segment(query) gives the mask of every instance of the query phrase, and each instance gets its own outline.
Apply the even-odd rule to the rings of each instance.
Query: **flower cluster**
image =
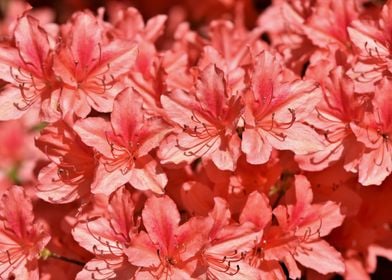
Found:
[[[329,279],[340,274],[345,279],[365,280],[377,269],[377,257],[392,259],[392,1],[338,0],[276,0],[259,16],[252,29],[247,27],[245,20],[250,1],[202,1],[202,6],[178,6],[167,15],[157,15],[145,21],[138,9],[111,2],[95,14],[88,10],[75,12],[64,24],[54,23],[52,10],[32,9],[25,2],[11,1],[0,24],[0,279]],[[194,7],[195,17],[202,20],[193,27],[185,16],[186,7]]]

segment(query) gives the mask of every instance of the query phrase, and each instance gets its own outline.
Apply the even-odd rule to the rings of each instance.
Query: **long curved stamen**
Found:
[[[29,75],[24,73],[21,69],[21,67],[18,67],[17,69],[20,74],[20,75],[14,73],[14,68],[10,66],[9,69],[10,74],[12,78],[13,78],[16,83],[20,84],[25,83],[29,83],[31,78]]]
[[[332,123],[341,124],[341,121],[340,120],[336,120],[329,118],[316,107],[315,109],[317,113],[317,118],[322,121],[326,121]],[[332,109],[333,109],[335,108],[328,106]],[[336,110],[338,110],[337,107]]]
[[[16,253],[17,252],[13,253],[13,261],[11,261],[11,256],[8,250],[6,251],[8,262],[10,265],[5,267],[5,269],[4,270],[0,272],[0,278],[2,278],[3,274],[4,274],[8,271],[13,269],[13,267],[15,267],[19,266],[20,263],[22,263],[26,256],[24,255],[22,250],[19,249],[18,252],[19,253],[16,258]]]
[[[281,129],[286,130],[284,129],[289,129],[294,124],[296,120],[295,111],[294,109],[288,108],[289,111],[291,115],[291,117],[290,121],[286,122],[277,122],[275,118],[275,113],[271,113],[271,119],[269,122],[265,123],[262,122],[257,125],[261,127],[267,132],[276,139],[282,142],[284,142],[287,136],[283,132],[279,131]],[[265,126],[268,124],[268,127]]]
[[[385,155],[390,153],[391,152],[390,147],[390,142],[389,135],[384,133],[381,133],[380,131],[380,135],[382,138],[382,145],[381,149],[382,149],[381,153],[381,158],[378,162],[377,159],[373,159],[375,165],[380,166],[382,166],[385,158]],[[387,172],[390,172],[389,167],[386,167]]]
[[[290,111],[291,117],[291,118],[289,122],[276,122],[278,128],[285,129],[287,129],[291,127],[294,123],[296,119],[295,110],[290,108],[288,108],[289,113]]]
[[[109,254],[119,257],[123,255],[122,253],[118,254],[112,250],[117,250],[122,251],[124,246],[117,241],[112,242],[116,244],[114,245],[110,244],[108,240],[104,241],[101,236],[96,235],[91,229],[89,223],[91,222],[91,218],[90,220],[85,221],[87,229],[90,234],[98,243],[107,248],[107,252],[102,249],[98,249],[97,245],[94,245],[93,248],[94,254],[98,255]]]
[[[312,241],[313,239],[317,239],[321,238],[322,219],[320,216],[319,219],[319,225],[317,229],[316,229],[313,233],[310,227],[308,227],[303,235],[299,240],[300,240],[300,243],[309,242],[307,241]]]
[[[115,276],[117,275],[115,273],[112,269],[111,271],[109,264],[107,268],[92,267],[90,268],[87,264],[84,268],[84,270],[91,271],[91,279],[96,280],[100,280],[111,279]]]
[[[338,144],[340,145],[336,145],[336,147],[329,152],[326,156],[316,161],[314,157],[311,158],[310,161],[312,164],[316,165],[320,164],[325,161],[331,156],[336,153],[337,153],[338,149],[341,147],[342,143]],[[331,143],[334,144],[339,143],[337,142],[335,143]]]
[[[382,139],[382,134],[381,129],[377,129],[377,135],[380,136],[375,139],[371,139],[369,132],[369,127],[366,128],[367,137],[370,143],[374,145],[375,144],[380,140],[381,137]]]
[[[224,255],[222,258],[222,255],[216,255],[212,253],[208,252],[205,253],[205,260],[208,264],[207,279],[220,279],[214,275],[214,271],[224,273],[229,276],[233,276],[239,273],[241,267],[237,264],[232,266],[232,264],[240,261],[244,259],[246,254],[245,252],[238,252],[236,249],[232,254]]]
[[[135,160],[136,160],[134,152],[134,146],[132,142],[128,142],[128,147],[121,146],[111,141],[109,134],[106,132],[105,134],[106,140],[110,146],[111,150],[112,158],[103,157],[102,160],[106,171],[111,172],[115,170],[120,168],[123,175],[125,175],[134,165]],[[135,145],[138,146],[138,144]]]
[[[365,49],[365,50],[370,57],[379,59],[383,59],[385,56],[380,54],[380,53],[377,46],[373,48],[368,47],[368,41],[366,41],[364,45]],[[374,40],[372,41],[376,44],[378,43]],[[364,57],[367,58],[367,56]]]
[[[332,129],[334,130],[332,131],[327,130],[323,131],[323,134],[327,142],[331,143],[329,144],[334,144],[340,142],[350,133],[347,127],[345,126],[341,126],[337,128]]]
[[[213,146],[214,148],[215,143],[218,141],[219,137],[217,136],[218,137],[210,138],[205,138],[202,142],[198,142],[194,145],[186,147],[180,145],[178,139],[177,142],[176,147],[183,151],[185,156],[198,156],[200,157],[204,155],[210,151]],[[207,149],[200,154],[199,154],[205,147]],[[190,149],[195,149],[195,148],[197,149],[193,151]]]
[[[218,128],[211,124],[203,122],[192,110],[192,114],[190,118],[194,125],[183,125],[183,133],[185,133],[192,137],[196,138],[195,143],[188,146],[182,146],[177,138],[177,142],[176,147],[184,152],[184,156],[200,156],[204,155],[210,151],[214,146],[220,137],[219,136],[224,130],[224,128]]]

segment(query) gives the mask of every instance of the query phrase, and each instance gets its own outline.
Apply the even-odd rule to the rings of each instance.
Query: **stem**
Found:
[[[83,266],[87,263],[84,262],[72,259],[52,253],[50,256],[52,258],[60,260],[74,264],[79,266]]]
[[[278,196],[272,206],[272,209],[276,208],[278,205],[283,196],[284,196],[285,192],[285,191],[280,190],[278,193]]]
[[[66,257],[59,255],[50,251],[49,249],[45,248],[41,251],[40,256],[40,258],[44,259],[42,260],[47,260],[48,258],[52,258],[60,260],[74,264],[80,266],[84,266],[85,264],[85,262],[80,261],[76,260]]]

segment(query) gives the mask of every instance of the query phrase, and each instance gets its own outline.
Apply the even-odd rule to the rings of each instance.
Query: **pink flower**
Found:
[[[321,48],[329,48],[327,49],[337,48],[348,53],[350,52],[350,42],[347,28],[353,20],[357,19],[359,15],[358,1],[356,0],[336,1],[331,0],[319,2],[313,6],[314,11],[308,19],[304,27],[304,31],[309,38],[313,43]]]
[[[160,98],[164,109],[173,122],[178,125],[177,135],[170,135],[160,146],[159,154],[162,163],[173,163],[178,164],[184,162],[188,163],[200,157],[210,158],[219,169],[226,170],[234,170],[240,153],[239,147],[241,143],[236,131],[238,121],[242,112],[242,106],[239,93],[231,92],[226,82],[223,72],[214,65],[209,65],[206,69],[201,71],[194,91],[187,93],[181,90],[176,90]]]
[[[151,197],[147,200],[142,214],[143,222],[146,231],[141,231],[131,242],[130,247],[125,250],[130,263],[140,268],[136,274],[136,279],[177,279],[193,279],[192,274],[196,269],[197,259],[194,257],[199,253],[206,238],[206,234],[203,229],[204,221],[196,217],[189,219],[186,223],[179,225],[180,221],[180,215],[174,202],[167,195],[159,198],[155,197]]]
[[[217,20],[213,21],[209,24],[208,33],[211,41],[206,43],[201,54],[200,60],[198,62],[198,67],[204,69],[211,64],[215,65],[224,72],[228,87],[234,92],[243,90],[246,86],[244,79],[245,77],[245,67],[251,64],[252,54],[257,54],[268,47],[261,41],[257,39],[261,36],[261,29],[257,27],[250,31],[248,31],[245,27],[241,16],[236,16],[238,17],[234,23],[227,20]]]
[[[291,0],[289,1],[278,1],[269,7],[265,12],[261,14],[257,22],[262,31],[266,32],[271,41],[271,45],[281,54],[286,65],[298,75],[303,71],[305,64],[317,49],[306,35],[305,30],[305,23],[315,9],[313,8],[315,1],[311,0]]]
[[[208,230],[208,240],[205,241],[200,259],[202,275],[209,279],[257,279],[258,273],[257,269],[251,266],[245,261],[246,255],[255,246],[262,236],[262,232],[254,231],[254,226],[249,222],[244,222],[240,224],[233,223],[231,219],[231,214],[227,202],[220,198],[214,198],[215,204],[213,209],[205,220],[205,224],[204,228]]]
[[[92,279],[111,278],[115,277],[119,278],[126,277],[130,279],[137,269],[128,263],[125,253],[126,248],[130,245],[132,238],[136,235],[139,224],[134,218],[134,210],[135,206],[130,193],[125,187],[121,187],[114,192],[110,197],[107,207],[107,213],[105,216],[89,217],[85,220],[79,221],[73,230],[74,239],[83,247],[96,256],[86,264],[81,272],[77,275],[76,279]]]
[[[50,42],[51,39],[48,34],[39,24],[38,20],[29,15],[25,15],[19,19],[15,27],[13,41],[8,44],[4,43],[0,45],[0,78],[10,83],[10,85],[0,93],[0,119],[5,120],[19,118],[27,110],[36,106],[40,106],[41,110],[41,114],[45,119],[50,119],[59,113],[51,100],[52,93],[59,89],[59,82],[54,74],[52,70],[53,60],[53,47]]]
[[[42,223],[34,220],[33,208],[31,200],[27,197],[22,188],[18,186],[12,186],[2,197],[0,204],[0,276],[1,279],[8,279],[14,277],[14,279],[26,279],[39,280],[38,261],[41,252],[50,240],[50,237]]]
[[[392,114],[390,109],[392,105],[391,98],[392,82],[390,79],[384,78],[376,89],[374,97],[372,100],[372,112],[371,116],[362,122],[351,123],[351,127],[358,140],[364,144],[366,148],[360,158],[358,169],[359,175],[359,182],[363,185],[380,185],[392,171],[392,155],[391,151],[392,147],[391,139],[392,133]]]
[[[248,221],[253,223],[255,227],[264,232],[262,239],[247,257],[250,264],[260,269],[260,275],[271,277],[271,273],[277,275],[283,276],[282,271],[277,262],[282,260],[289,271],[290,278],[297,278],[301,276],[301,272],[297,266],[296,260],[304,266],[315,270],[322,274],[334,272],[342,273],[344,270],[344,266],[341,255],[322,238],[330,233],[332,229],[338,227],[342,224],[344,217],[340,212],[339,206],[335,202],[328,201],[322,204],[312,204],[313,196],[310,185],[304,176],[300,175],[295,177],[295,194],[296,200],[295,204],[288,204],[287,206],[279,205],[272,211],[268,204],[268,200],[262,195],[251,194],[240,218],[242,222]],[[273,213],[279,225],[271,224],[272,213]],[[255,204],[263,210],[259,212],[252,211]]]
[[[251,76],[251,87],[244,97],[246,105],[244,115],[245,125],[245,129],[242,135],[241,149],[247,155],[247,161],[252,164],[259,164],[266,163],[269,159],[273,148],[280,150],[291,150],[297,154],[305,154],[322,148],[319,141],[316,133],[308,126],[301,122],[314,108],[319,101],[320,97],[320,92],[317,85],[311,81],[304,81],[294,78],[290,72],[286,70],[280,65],[278,60],[269,52],[265,51],[257,57]]]
[[[61,91],[60,101],[60,107],[64,113],[74,112],[80,117],[86,117],[92,108],[100,112],[110,112],[113,108],[113,101],[116,95],[125,88],[122,84],[121,77],[131,69],[136,58],[137,52],[135,44],[121,40],[113,40],[108,42],[104,32],[105,31],[96,18],[90,13],[86,13],[79,12],[74,15],[69,23],[63,26],[62,33],[62,43],[55,56],[53,69],[56,74],[63,83]]]
[[[148,153],[157,146],[168,131],[166,126],[160,119],[154,118],[145,118],[142,108],[143,104],[141,98],[130,89],[124,89],[117,97],[115,101],[110,123],[103,118],[93,117],[78,121],[74,127],[84,143],[96,149],[99,154],[99,165],[96,171],[96,175],[91,187],[93,193],[103,193],[108,195],[120,186],[129,182],[136,188],[140,190],[151,190],[157,193],[162,193],[167,181],[167,177],[156,160]]]
[[[82,197],[84,197],[90,194],[90,186],[93,182],[95,169],[97,165],[93,150],[82,142],[77,134],[63,121],[58,121],[43,129],[40,137],[35,141],[38,148],[47,155],[51,162],[40,170],[38,177],[39,182],[37,186],[37,196],[51,203],[68,203]]]
[[[343,158],[345,170],[354,173],[358,173],[358,164],[363,147],[362,143],[358,142],[356,137],[350,127],[350,123],[361,122],[369,104],[369,98],[365,95],[359,95],[354,92],[354,83],[344,72],[343,67],[338,67],[331,70],[328,77],[320,70],[329,68],[326,61],[319,61],[319,67],[315,66],[318,77],[323,91],[323,100],[316,106],[316,110],[307,117],[306,122],[314,126],[325,139],[325,147],[324,148],[306,155],[297,155],[296,159],[302,169],[312,171],[322,170]]]
[[[356,86],[356,91],[365,92],[373,91],[374,83],[381,80],[383,76],[391,77],[392,73],[391,66],[392,66],[390,46],[392,42],[391,34],[392,30],[390,23],[392,19],[392,2],[388,1],[383,7],[381,12],[374,18],[353,21],[350,27],[347,28],[352,42],[358,51],[358,62],[354,65],[350,75],[351,77],[355,78],[358,83]]]

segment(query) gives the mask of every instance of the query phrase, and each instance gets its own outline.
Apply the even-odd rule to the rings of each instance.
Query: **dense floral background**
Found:
[[[229,0],[41,1],[3,0],[0,6],[0,279],[289,279],[391,279],[392,273],[392,1],[368,0]]]

